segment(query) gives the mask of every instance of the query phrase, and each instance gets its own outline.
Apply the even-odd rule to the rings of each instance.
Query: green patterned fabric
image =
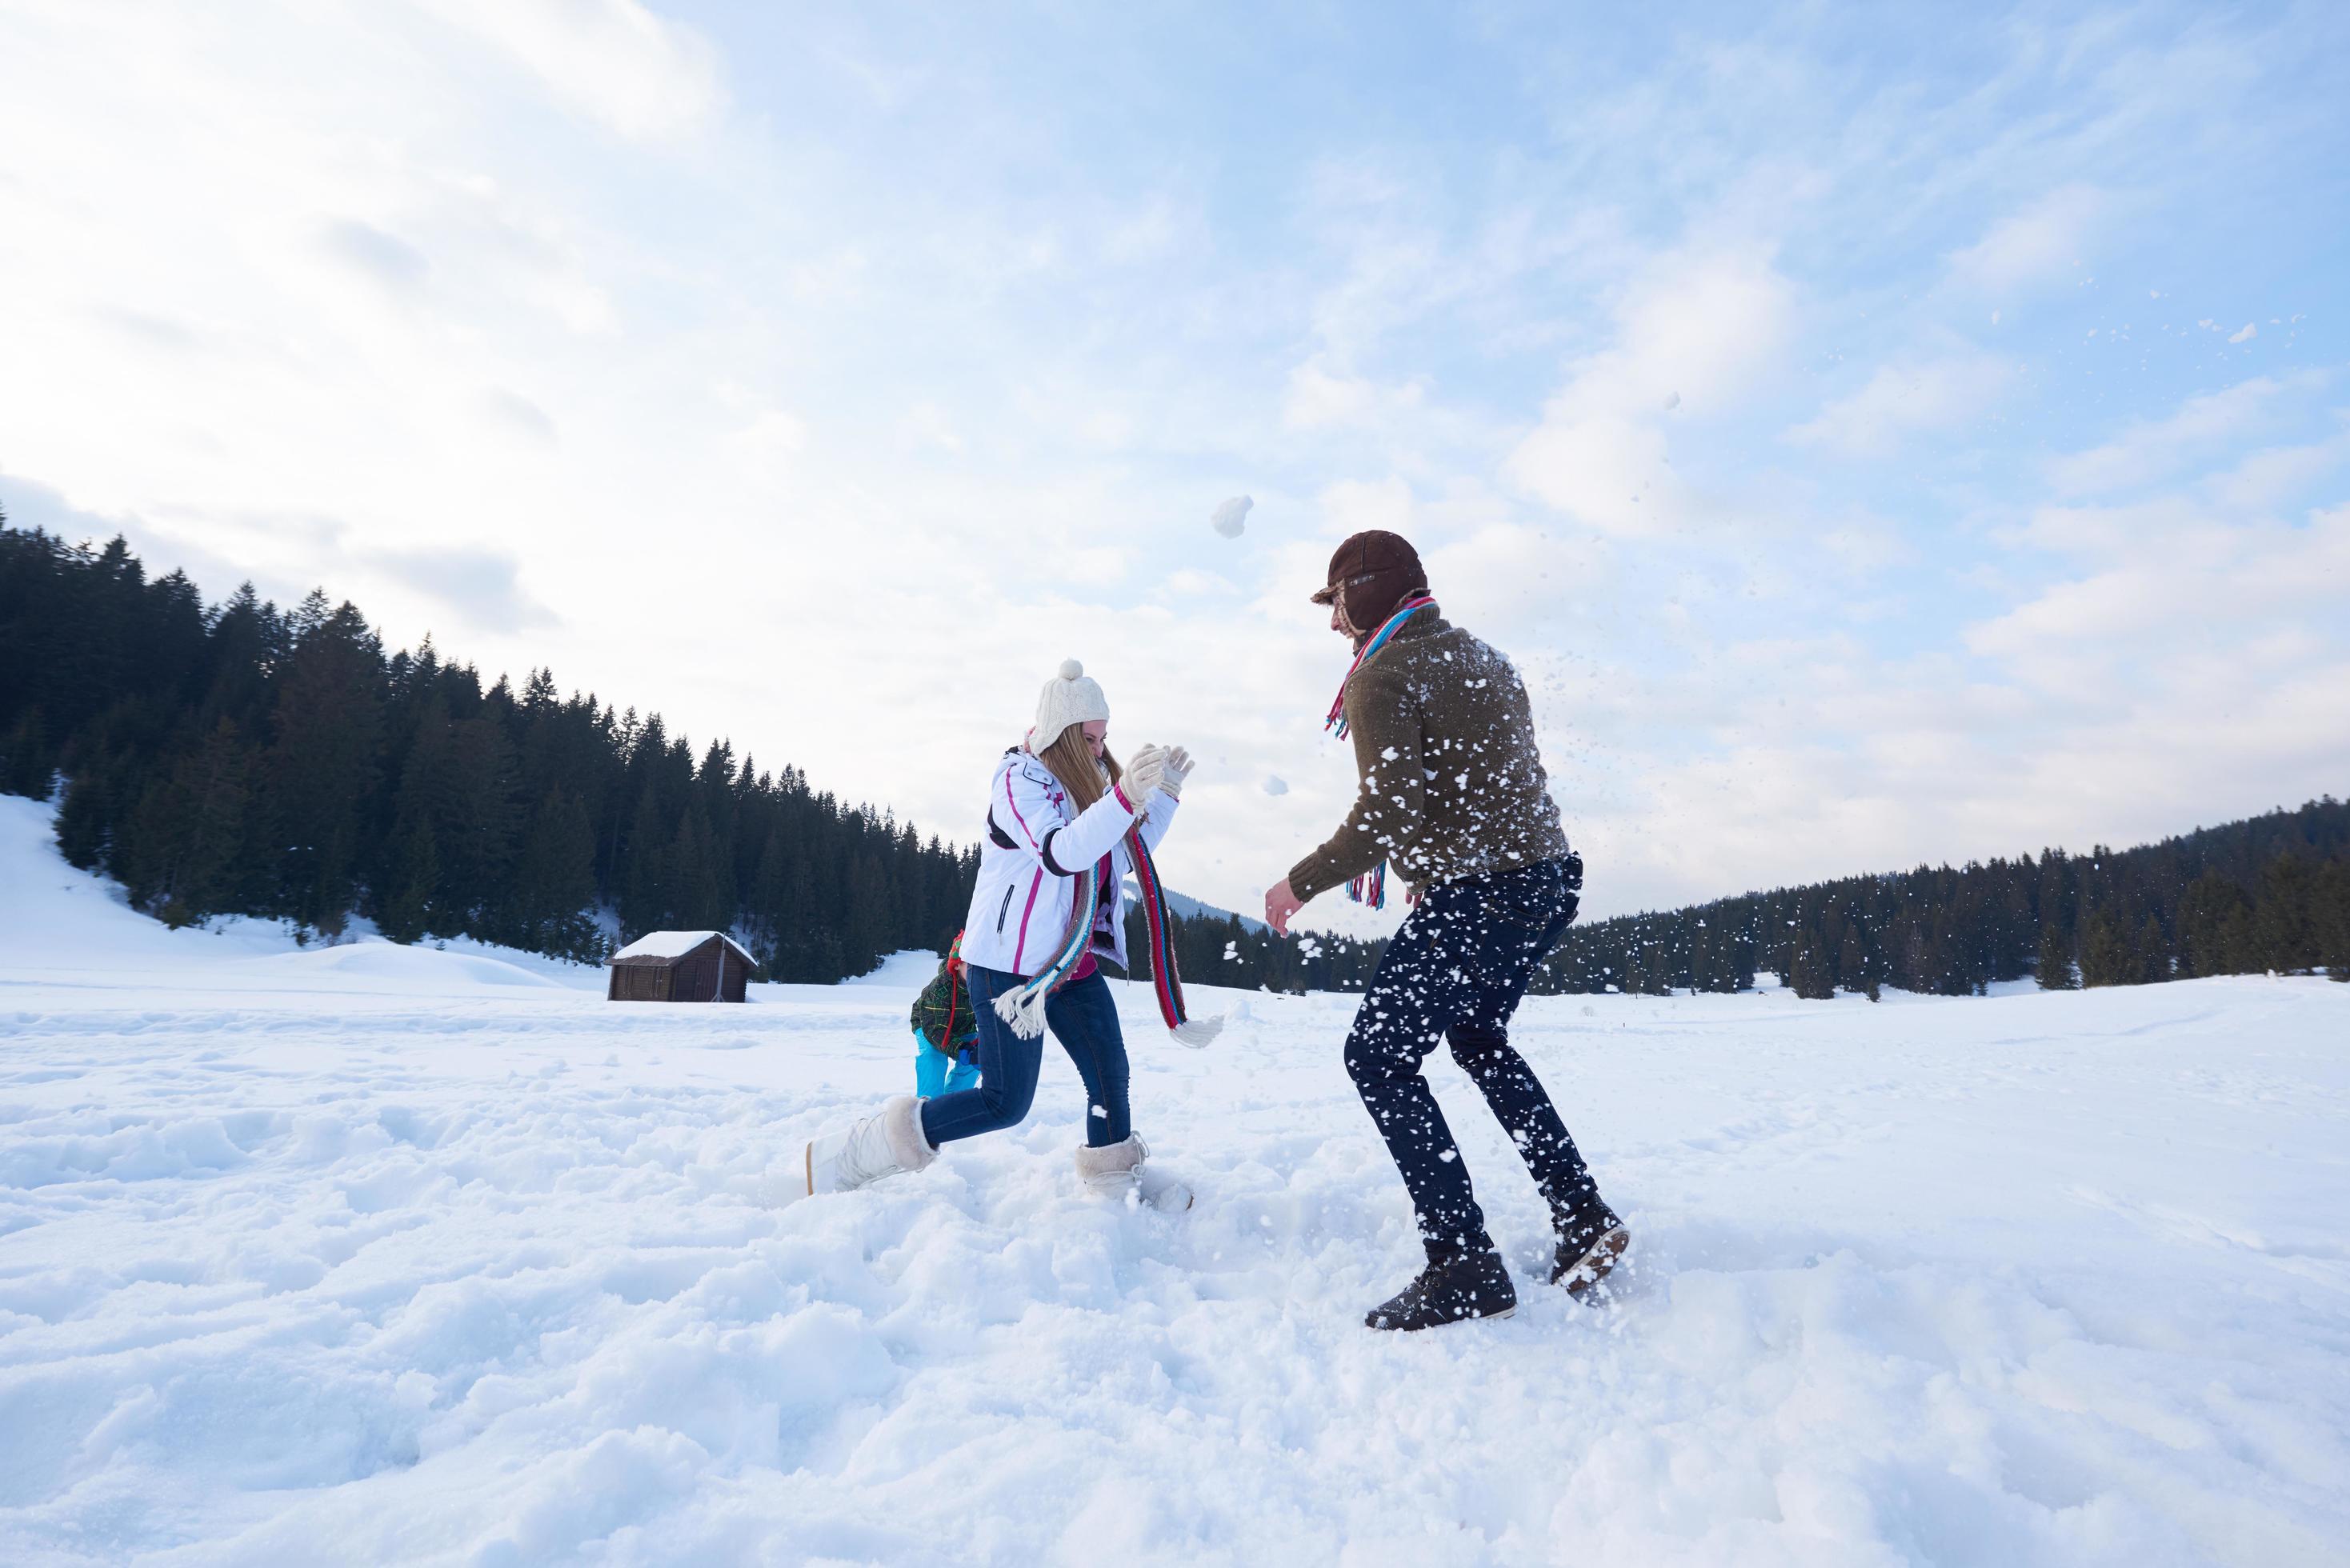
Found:
[[[913,1028],[926,1044],[951,1057],[976,1045],[977,1023],[966,987],[960,974],[942,962],[939,971],[917,997],[910,1018]]]

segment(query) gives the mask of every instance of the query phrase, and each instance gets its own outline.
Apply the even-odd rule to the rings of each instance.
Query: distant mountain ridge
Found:
[[[1270,929],[1260,919],[1239,916],[1232,912],[1170,889],[1167,894],[1169,908],[1176,914],[1187,919],[1205,919],[1220,923],[1237,919],[1243,929],[1253,934],[1270,934]]]

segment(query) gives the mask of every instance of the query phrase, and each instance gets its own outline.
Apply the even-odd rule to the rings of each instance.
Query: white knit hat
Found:
[[[1040,695],[1034,726],[1028,737],[1030,751],[1041,753],[1071,726],[1097,721],[1107,723],[1110,715],[1105,694],[1097,682],[1085,675],[1081,662],[1074,659],[1064,660],[1055,678],[1047,680]]]

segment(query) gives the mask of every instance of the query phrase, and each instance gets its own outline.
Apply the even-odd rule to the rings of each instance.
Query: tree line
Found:
[[[586,961],[655,928],[732,929],[773,979],[820,983],[867,971],[889,950],[944,948],[964,915],[977,856],[869,805],[843,803],[789,764],[765,771],[720,739],[697,751],[659,717],[558,691],[551,671],[534,670],[517,691],[422,646],[390,653],[357,608],[315,591],[289,612],[259,599],[249,584],[209,607],[182,572],[151,578],[121,537],[99,547],[11,527],[0,513],[0,791],[60,800],[58,843],[74,865],[115,876],[137,907],[178,926],[231,913],[284,919],[302,936],[338,937],[356,913],[398,941],[463,935]],[[2045,986],[2142,983],[2187,975],[2320,969],[2350,979],[2350,805],[2328,798],[2125,851],[2061,851],[1783,888],[1573,927],[1535,980],[1536,992],[1744,991],[1767,969],[1805,997],[1899,989],[1954,995],[2033,975]],[[1171,937],[1181,973],[1196,983],[1292,991],[1362,991],[1385,943],[1274,934],[1234,916],[1174,916]],[[1145,951],[1135,910],[1128,950]]]
[[[1842,992],[1876,997],[1884,986],[1945,995],[1981,993],[1991,983],[2033,977],[2043,989],[2131,984],[2227,973],[2328,971],[2334,980],[2350,980],[2350,805],[2332,797],[2117,852],[2101,846],[2080,857],[2058,849],[1952,868],[1945,866],[1745,894],[1681,909],[1622,917],[1571,929],[1534,987],[1550,992],[1749,990],[1758,971],[1774,971],[1799,995],[1821,1000]]]
[[[697,751],[660,718],[558,690],[549,670],[533,670],[517,690],[423,646],[391,653],[356,607],[314,592],[289,612],[259,599],[249,584],[211,607],[178,570],[151,579],[121,537],[95,549],[0,521],[0,789],[47,799],[62,784],[57,835],[69,861],[118,877],[137,907],[178,926],[231,913],[285,919],[304,937],[338,937],[356,913],[398,941],[463,935],[589,962],[645,930],[668,928],[734,929],[774,979],[822,982],[865,971],[892,950],[943,947],[962,920],[976,854],[815,787],[795,766],[765,770],[720,739]]]
[[[315,591],[289,612],[260,599],[249,584],[211,607],[182,571],[153,577],[120,536],[99,547],[10,526],[0,513],[0,791],[59,802],[59,848],[75,866],[116,877],[136,907],[179,927],[229,914],[285,919],[303,940],[339,937],[356,914],[400,942],[462,935],[587,962],[653,929],[730,929],[752,950],[767,979],[822,984],[868,971],[889,951],[944,949],[964,917],[978,853],[816,787],[795,765],[765,770],[720,739],[697,751],[660,717],[559,691],[550,670],[533,670],[518,690],[423,645],[391,653],[356,607]],[[1288,940],[1217,919],[1177,919],[1173,937],[1181,971],[1201,983],[1358,989],[1368,970],[1359,944]]]
[[[1260,922],[1244,922],[1236,915],[1202,913],[1188,916],[1170,910],[1170,944],[1175,954],[1177,973],[1187,982],[1296,993],[1309,991],[1359,992],[1366,990],[1387,944],[1383,941],[1302,934],[1280,937]],[[1147,925],[1139,907],[1128,909],[1126,919],[1128,954],[1134,961],[1133,978],[1149,979]]]

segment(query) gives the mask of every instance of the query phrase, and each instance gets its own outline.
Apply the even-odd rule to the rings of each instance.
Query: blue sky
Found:
[[[1205,756],[1169,877],[1243,909],[1344,810],[1347,759],[1319,730],[1344,655],[1304,601],[1333,542],[1357,525],[1398,526],[1423,545],[1444,607],[1525,667],[1597,913],[1916,861],[2153,836],[2350,784],[2350,347],[2345,319],[2347,15],[2339,7],[1679,8],[1627,18],[1596,8],[648,6],[620,0],[124,8],[0,0],[0,338],[21,372],[0,379],[0,500],[20,522],[125,532],[218,595],[244,576],[285,597],[322,581],[408,639],[559,677],[968,837],[991,755],[1018,734],[1043,674],[1074,653],[1109,685],[1117,740],[1182,740]],[[1240,539],[1207,526],[1219,502],[1254,499]]]

